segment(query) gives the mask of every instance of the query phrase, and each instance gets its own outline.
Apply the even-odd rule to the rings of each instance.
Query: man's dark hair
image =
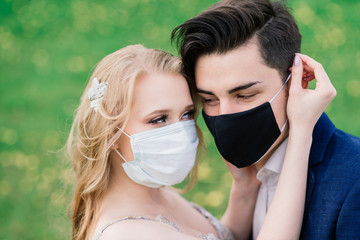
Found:
[[[184,23],[178,26],[172,31],[171,40],[177,44],[183,63],[183,74],[191,81],[195,81],[195,66],[198,59],[202,56],[215,53],[218,54],[224,54],[245,44],[254,37],[256,37],[261,55],[265,64],[270,67],[277,69],[284,80],[290,72],[289,68],[292,64],[295,52],[300,52],[301,42],[301,35],[294,19],[289,12],[289,10],[283,2],[276,2],[272,3],[268,0],[225,0],[214,4],[209,9],[190,19]]]

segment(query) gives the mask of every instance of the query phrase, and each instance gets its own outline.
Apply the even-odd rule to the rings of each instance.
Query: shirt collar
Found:
[[[281,171],[285,156],[288,142],[288,138],[286,138],[277,148],[270,157],[263,167],[258,171],[257,175],[258,181],[259,179],[262,183],[270,174],[273,175],[279,175]]]

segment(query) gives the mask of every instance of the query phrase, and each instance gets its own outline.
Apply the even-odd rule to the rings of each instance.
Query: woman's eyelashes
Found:
[[[157,117],[153,119],[152,119],[149,121],[147,122],[150,124],[158,124],[165,123],[168,116],[169,115],[162,115]]]
[[[186,112],[181,116],[181,120],[187,120],[194,119],[195,111],[195,109],[191,109],[193,110],[190,110]]]
[[[167,122],[169,117],[167,114],[163,114],[165,115],[158,116],[148,121],[148,123],[154,125],[159,124],[163,124]],[[196,113],[195,109],[187,111],[181,115],[180,120],[180,121],[185,120],[189,120],[194,119],[195,111]]]

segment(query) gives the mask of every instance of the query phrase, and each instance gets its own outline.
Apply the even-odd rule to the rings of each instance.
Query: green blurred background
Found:
[[[67,207],[71,199],[71,165],[58,150],[64,145],[72,120],[72,116],[93,67],[104,56],[128,44],[141,43],[148,47],[162,49],[176,54],[176,49],[170,45],[169,37],[172,29],[189,18],[204,10],[215,1],[195,0],[64,0],[60,1],[32,0],[0,0],[0,97],[0,239],[69,239],[71,226],[67,214]],[[360,137],[360,82],[359,78],[360,58],[360,3],[354,0],[314,1],[289,1],[296,19],[303,35],[302,51],[323,64],[339,94],[326,111],[338,128]],[[219,218],[226,207],[231,178],[217,152],[208,132],[200,119],[208,145],[208,156],[201,164],[199,172],[199,183],[196,188],[187,193],[185,197],[204,206]],[[63,188],[67,179],[70,183],[67,188]]]

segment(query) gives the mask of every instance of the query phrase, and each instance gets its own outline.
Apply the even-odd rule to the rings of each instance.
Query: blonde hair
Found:
[[[148,49],[141,45],[132,45],[123,48],[113,53],[108,55],[99,62],[89,80],[97,78],[100,83],[107,82],[107,87],[102,101],[97,111],[90,107],[90,102],[87,96],[92,81],[89,82],[81,98],[80,104],[77,110],[67,143],[67,151],[72,161],[76,176],[76,182],[72,210],[72,240],[84,240],[89,238],[89,228],[96,220],[100,202],[107,190],[109,184],[111,163],[109,159],[110,149],[112,145],[120,136],[120,131],[117,131],[117,126],[124,126],[129,115],[132,99],[132,95],[135,81],[141,74],[145,74],[150,72],[177,73],[181,73],[181,62],[179,58],[163,51],[152,49]],[[186,190],[190,189],[196,182],[197,163],[188,177]],[[195,92],[193,86],[189,86],[194,103],[198,105]],[[199,138],[202,144],[202,137],[199,128],[197,127]]]

